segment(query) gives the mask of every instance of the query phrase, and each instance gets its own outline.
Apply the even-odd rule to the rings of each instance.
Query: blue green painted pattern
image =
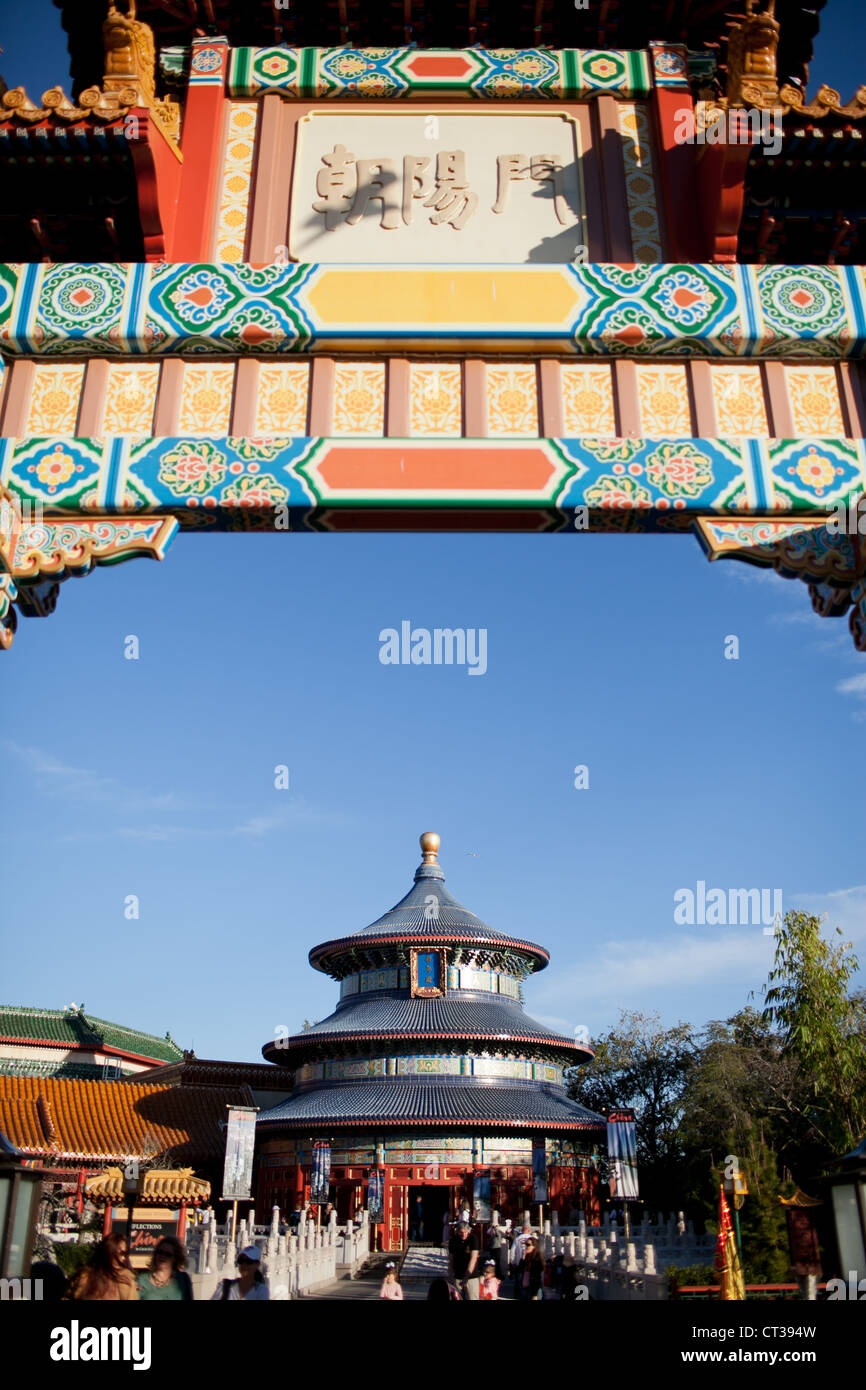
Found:
[[[316,291],[331,277],[344,288],[357,276],[382,276],[382,266],[171,264],[0,265],[0,354],[54,358],[72,355],[130,356],[190,353],[273,356],[321,350],[398,349],[412,345],[469,349],[476,338],[509,352],[540,347],[583,356],[637,355],[775,359],[809,357],[830,360],[863,356],[866,349],[866,269],[857,266],[621,265],[599,263],[584,265],[401,268],[392,274],[429,276],[431,292],[438,292],[438,277],[465,274],[490,278],[490,299],[509,279],[531,303],[534,276],[549,287],[551,277],[562,276],[562,314],[556,322],[499,323],[473,320],[458,302],[453,323],[430,324],[422,319],[399,321],[388,307],[377,322],[340,321],[339,300],[327,319],[316,307]]]
[[[848,505],[866,489],[866,441],[840,438],[754,441],[739,439],[549,439],[502,442],[466,439],[443,442],[448,451],[506,459],[509,447],[537,455],[547,467],[548,481],[534,490],[509,493],[505,483],[471,491],[379,490],[371,501],[362,476],[357,489],[329,482],[328,459],[357,450],[361,469],[371,467],[371,449],[429,450],[429,441],[361,441],[304,438],[169,438],[134,439],[34,438],[0,440],[0,480],[14,495],[56,517],[175,515],[186,530],[340,529],[339,515],[378,514],[387,530],[389,512],[401,513],[401,529],[414,529],[407,517],[415,512],[422,530],[426,511],[444,514],[440,529],[488,511],[537,515],[539,530],[574,527],[577,510],[585,508],[591,530],[688,530],[697,517],[748,516],[825,516],[840,503]]]
[[[652,86],[649,54],[645,50],[497,49],[419,50],[413,47],[355,48],[349,46],[332,48],[242,47],[231,50],[228,78],[228,95],[242,99],[275,91],[291,98],[351,98],[384,99],[423,97],[434,95],[488,99],[533,99],[580,100],[599,92],[612,92],[624,98],[646,97]],[[444,78],[414,71],[415,62],[435,55],[463,61],[464,71]]]

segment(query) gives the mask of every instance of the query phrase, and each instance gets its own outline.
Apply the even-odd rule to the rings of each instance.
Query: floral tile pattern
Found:
[[[580,364],[562,364],[561,369],[561,388],[564,432],[568,436],[582,436],[596,434],[612,437],[616,432],[612,378],[610,366],[592,366]]]
[[[658,366],[639,363],[636,367],[642,433],[648,437],[661,437],[673,435],[688,436],[692,430],[687,380],[685,366]]]
[[[243,260],[250,202],[251,178],[258,112],[258,102],[232,102],[222,168],[223,169],[216,237],[216,255],[220,261],[235,264]]]
[[[358,436],[379,437],[384,435],[385,413],[385,363],[338,363],[335,368],[333,421],[332,434],[336,437],[353,437]]]
[[[197,366],[184,364],[178,427],[185,433],[199,435],[228,433],[229,428],[235,370],[233,364],[216,364],[204,366]]]
[[[766,437],[769,432],[762,375],[760,366],[748,364],[730,366],[714,363],[711,372],[711,386],[719,434],[727,436]]]
[[[160,370],[160,363],[137,363],[129,365],[109,363],[106,391],[103,428],[108,435],[141,435],[152,431]]]
[[[74,435],[77,420],[85,368],[83,364],[73,365],[52,365],[37,365],[35,370],[26,425],[27,432],[31,434]]]
[[[538,437],[537,367],[535,363],[504,365],[498,363],[487,365],[487,433],[489,437]]]
[[[459,363],[413,363],[409,367],[410,385],[410,436],[458,438],[462,433],[462,371]]]
[[[785,366],[786,387],[796,434],[805,436],[845,434],[836,373],[834,367],[811,364],[807,366]]]
[[[256,433],[262,435],[271,433],[301,435],[306,433],[307,424],[310,369],[307,363],[277,365],[263,364],[259,369],[255,424]]]

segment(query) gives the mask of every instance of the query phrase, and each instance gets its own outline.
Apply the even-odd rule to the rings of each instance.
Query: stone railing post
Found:
[[[280,1216],[280,1210],[278,1205],[274,1205],[272,1209],[271,1226],[271,1235],[277,1238],[279,1234]]]

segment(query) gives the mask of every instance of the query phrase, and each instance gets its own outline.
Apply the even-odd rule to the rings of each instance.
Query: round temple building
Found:
[[[421,835],[423,858],[409,892],[383,916],[360,931],[313,947],[309,963],[339,982],[340,998],[334,1013],[303,1032],[265,1044],[264,1057],[294,1072],[292,1097],[258,1115],[259,1209],[277,1204],[285,1209],[309,1200],[315,1143],[330,1160],[330,1194],[342,1221],[360,1207],[381,1202],[382,1248],[400,1249],[424,1218],[424,1238],[439,1240],[444,1216],[468,1201],[477,1219],[487,1220],[492,1208],[516,1221],[524,1208],[544,1201],[564,1219],[576,1208],[593,1217],[598,1212],[596,1159],[605,1139],[605,1119],[568,1098],[564,1083],[565,1069],[591,1057],[593,1051],[531,1019],[523,1009],[523,980],[549,963],[548,951],[530,940],[512,937],[487,925],[449,894],[438,859],[439,835]]]

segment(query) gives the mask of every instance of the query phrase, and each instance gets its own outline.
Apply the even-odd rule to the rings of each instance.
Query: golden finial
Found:
[[[427,864],[438,863],[437,854],[441,843],[439,835],[435,832],[424,832],[420,837],[420,844],[423,854],[423,863]]]

